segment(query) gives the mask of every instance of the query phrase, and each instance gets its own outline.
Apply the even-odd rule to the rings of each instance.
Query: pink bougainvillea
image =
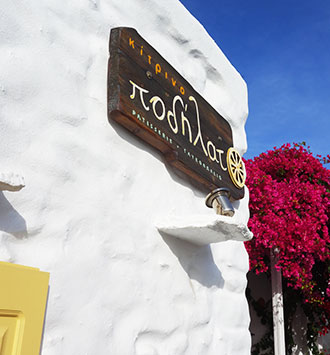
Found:
[[[316,305],[321,312],[319,316],[327,318],[322,324],[330,329],[327,319],[330,319],[330,238],[329,234],[330,198],[330,172],[323,164],[329,162],[330,157],[313,156],[303,144],[285,144],[279,148],[275,148],[253,159],[245,161],[247,173],[247,183],[250,193],[250,216],[249,227],[254,234],[254,238],[245,244],[250,257],[250,269],[258,273],[267,272],[269,265],[269,253],[272,249],[277,251],[278,260],[277,267],[281,269],[283,277],[288,287],[301,291],[303,302]]]

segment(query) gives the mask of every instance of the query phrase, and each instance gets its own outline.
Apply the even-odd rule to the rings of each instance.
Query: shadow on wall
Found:
[[[195,280],[204,286],[209,288],[212,287],[223,288],[224,284],[224,280],[220,271],[214,261],[210,245],[200,246],[169,236],[165,233],[161,233],[162,238],[177,257],[181,265],[187,274],[189,278]]]
[[[18,238],[23,238],[27,236],[27,228],[25,219],[17,212],[9,202],[2,192],[0,190],[0,231],[2,231],[12,235]]]
[[[193,180],[189,178],[189,176],[178,170],[173,168],[166,160],[162,153],[152,146],[148,144],[112,119],[108,119],[108,122],[118,135],[120,137],[125,140],[127,144],[132,144],[138,149],[146,152],[151,155],[156,159],[163,163],[167,171],[173,180],[188,188],[192,190],[193,194],[198,197],[205,197],[210,192],[206,188],[201,185],[199,185]]]

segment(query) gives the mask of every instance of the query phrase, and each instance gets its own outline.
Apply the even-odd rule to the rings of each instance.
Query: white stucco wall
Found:
[[[89,0],[69,1],[47,0],[39,2],[12,0],[0,9],[0,41],[1,45],[0,68],[0,173],[15,172],[24,176],[26,187],[18,192],[0,192],[0,260],[38,267],[51,273],[49,298],[42,355],[98,354],[129,355],[242,355],[250,353],[249,314],[244,293],[248,268],[248,257],[242,242],[231,241],[203,246],[197,246],[175,238],[160,235],[155,226],[156,220],[173,216],[187,218],[193,215],[210,215],[215,213],[204,206],[205,195],[175,175],[164,163],[160,155],[124,130],[109,124],[107,118],[106,89],[109,32],[111,27],[122,26],[133,27],[169,61],[232,125],[235,146],[242,152],[246,149],[244,123],[247,116],[247,92],[245,83],[203,28],[177,0]],[[247,195],[244,201],[236,204],[241,222],[246,223],[248,216]]]

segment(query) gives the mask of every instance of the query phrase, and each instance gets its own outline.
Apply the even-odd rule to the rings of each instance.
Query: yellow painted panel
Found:
[[[2,338],[2,345],[0,354],[5,355],[9,354],[12,355],[19,354],[21,349],[24,327],[24,318],[22,314],[18,312],[17,313],[8,311],[6,313],[2,310],[0,313],[0,328],[4,329],[5,331]]]
[[[1,355],[1,351],[4,347],[3,345],[4,341],[4,338],[8,329],[8,327],[6,326],[0,326],[0,353]]]
[[[4,262],[0,262],[0,355],[38,355],[40,351],[40,346],[43,327],[44,316],[48,292],[49,273],[39,271],[39,269]]]

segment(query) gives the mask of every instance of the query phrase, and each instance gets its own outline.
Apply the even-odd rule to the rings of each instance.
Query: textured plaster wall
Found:
[[[126,0],[26,1],[12,0],[0,9],[0,173],[12,172],[24,175],[26,187],[18,192],[0,192],[0,260],[38,267],[51,273],[49,298],[42,355],[98,354],[129,355],[244,355],[250,352],[249,316],[247,302],[244,295],[248,258],[242,242],[229,241],[205,246],[198,246],[167,236],[161,236],[155,226],[155,221],[164,218],[214,214],[204,206],[205,194],[195,189],[165,166],[160,155],[119,127],[107,122],[106,87],[109,33],[111,27],[128,26],[136,28],[232,125],[235,145],[242,153],[246,148],[244,125],[247,114],[247,92],[245,83],[203,28],[177,0]],[[248,213],[246,200],[235,204],[243,224],[247,222]]]

